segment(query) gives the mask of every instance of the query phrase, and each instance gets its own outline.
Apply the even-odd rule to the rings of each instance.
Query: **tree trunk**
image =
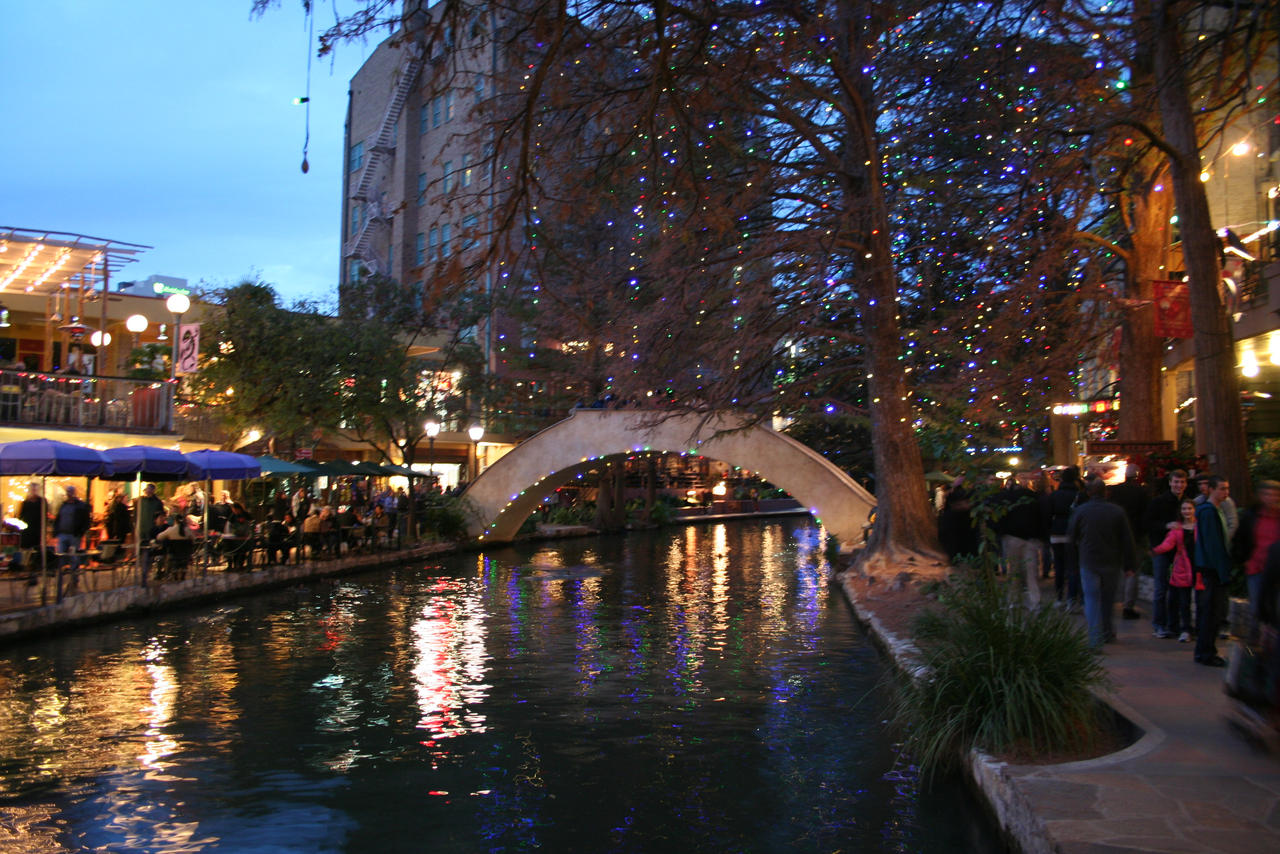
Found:
[[[881,161],[876,136],[877,107],[869,70],[875,64],[868,47],[876,41],[880,28],[875,4],[854,0],[841,5],[843,71],[851,84],[845,109],[849,120],[845,130],[843,161],[845,219],[853,247],[848,267],[858,273],[853,288],[863,296],[861,323],[863,332],[877,500],[876,520],[868,543],[859,561],[862,568],[886,564],[914,555],[926,554],[929,559],[940,559],[935,518],[929,507],[922,459],[913,426],[915,416],[909,403],[907,384],[899,357],[903,350],[897,306],[897,281],[890,250],[888,217],[879,166]]]
[[[418,539],[418,532],[416,516],[416,498],[413,478],[409,478],[407,489],[408,496],[407,533],[406,540],[410,543],[416,543]],[[402,447],[402,462],[405,468],[411,469],[416,459],[416,442]]]
[[[1164,345],[1155,332],[1154,280],[1162,277],[1161,271],[1171,241],[1168,226],[1172,207],[1171,196],[1167,191],[1155,192],[1153,188],[1168,174],[1167,170],[1154,165],[1146,171],[1145,190],[1131,196],[1133,215],[1130,257],[1126,266],[1126,303],[1123,314],[1121,345],[1122,363],[1120,367],[1118,387],[1121,401],[1117,438],[1123,441],[1147,441],[1162,438],[1161,368]]]
[[[1160,1],[1154,5],[1151,30],[1154,43],[1153,56],[1164,137],[1170,149],[1172,175],[1181,233],[1184,264],[1188,277],[1194,333],[1196,408],[1196,450],[1207,458],[1210,470],[1230,480],[1237,502],[1244,503],[1251,494],[1238,378],[1235,369],[1234,339],[1220,291],[1220,242],[1214,231],[1200,174],[1197,135],[1179,42],[1178,17],[1186,4]]]

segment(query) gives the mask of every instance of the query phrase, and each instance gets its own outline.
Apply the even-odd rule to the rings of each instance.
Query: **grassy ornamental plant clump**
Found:
[[[476,510],[467,499],[451,496],[435,496],[422,511],[420,522],[425,533],[443,541],[455,541],[465,539],[468,535],[468,519],[477,515]]]
[[[1017,586],[1004,583],[994,573],[994,560],[988,560],[983,567],[964,571],[939,593],[940,607],[921,614],[913,625],[922,667],[914,676],[904,674],[896,692],[895,719],[907,729],[907,746],[927,771],[955,764],[973,747],[995,754],[1015,753],[1026,758],[1080,754],[1091,749],[1104,731],[1102,706],[1090,691],[1107,686],[1107,675],[1099,654],[1089,647],[1085,630],[1068,614],[1052,607],[1030,610],[1020,605]]]

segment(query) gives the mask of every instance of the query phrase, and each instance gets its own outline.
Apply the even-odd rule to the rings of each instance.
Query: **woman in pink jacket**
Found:
[[[1196,525],[1194,501],[1185,498],[1180,504],[1180,521],[1171,524],[1167,535],[1161,544],[1152,549],[1155,554],[1162,554],[1174,550],[1175,556],[1171,567],[1168,594],[1168,622],[1167,631],[1157,633],[1159,637],[1167,638],[1179,632],[1178,642],[1190,642],[1190,604],[1194,579],[1194,572],[1191,559],[1194,549]]]

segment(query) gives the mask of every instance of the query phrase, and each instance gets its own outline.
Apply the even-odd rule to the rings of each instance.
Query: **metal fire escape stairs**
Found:
[[[371,137],[372,143],[352,193],[352,199],[365,207],[359,232],[347,242],[344,252],[345,258],[358,258],[369,263],[369,269],[374,270],[375,260],[367,255],[374,223],[381,220],[383,212],[370,199],[375,177],[382,160],[395,151],[397,123],[407,99],[417,79],[422,66],[422,47],[416,43],[410,43],[407,47],[405,58],[398,69],[399,79],[376,134]]]

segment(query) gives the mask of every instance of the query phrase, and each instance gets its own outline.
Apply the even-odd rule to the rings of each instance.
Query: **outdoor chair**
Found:
[[[97,549],[86,553],[89,559],[82,567],[87,589],[98,589],[98,585],[88,583],[91,577],[96,578],[99,573],[110,572],[110,583],[113,588],[116,583],[116,572],[120,565],[127,556],[127,552],[122,545],[122,541],[109,539],[100,541]]]
[[[165,541],[163,548],[158,556],[160,560],[155,572],[155,579],[160,580],[181,580],[185,578],[195,550],[195,542],[189,539],[176,539]]]

